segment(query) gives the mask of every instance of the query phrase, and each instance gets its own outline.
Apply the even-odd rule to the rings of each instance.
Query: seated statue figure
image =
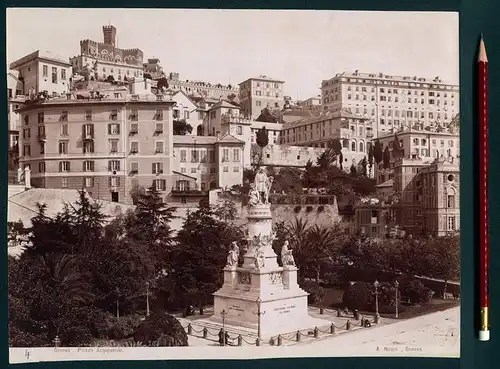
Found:
[[[281,258],[283,267],[290,266],[295,266],[295,263],[293,255],[292,250],[288,248],[289,242],[290,241],[286,240],[283,245],[281,253]]]
[[[239,247],[236,241],[233,241],[231,245],[231,246],[227,259],[226,267],[233,268],[234,268],[238,265],[239,255]]]

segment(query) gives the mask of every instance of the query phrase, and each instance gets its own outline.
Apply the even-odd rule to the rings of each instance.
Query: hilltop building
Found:
[[[95,41],[87,39],[80,41],[80,54],[69,59],[74,71],[72,72],[85,76],[88,80],[103,81],[112,76],[115,81],[120,81],[139,78],[142,79],[143,75],[143,53],[139,48],[125,49],[118,48],[116,40],[117,29],[111,25],[102,27],[104,37],[103,42]]]
[[[264,108],[281,111],[284,107],[284,81],[273,79],[262,74],[260,77],[250,78],[244,81],[239,84],[239,102],[241,110],[241,114],[246,117],[253,119],[257,118],[261,113]]]
[[[337,111],[349,107],[353,113],[362,115],[373,121],[375,137],[384,133],[389,133],[404,127],[412,126],[416,123],[421,123],[426,127],[432,123],[447,124],[459,113],[459,86],[443,82],[438,76],[432,79],[419,77],[386,75],[382,73],[372,74],[355,72],[353,73],[341,73],[327,80],[323,80],[321,86],[322,105],[327,109]]]
[[[234,100],[238,98],[238,86],[227,85],[223,85],[219,83],[215,84],[205,81],[181,80],[178,72],[170,72],[167,79],[170,89],[175,92],[178,91],[182,91],[191,96],[203,98],[225,99]]]

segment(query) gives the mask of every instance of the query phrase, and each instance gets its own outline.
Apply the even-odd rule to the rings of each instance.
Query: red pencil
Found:
[[[480,289],[481,321],[479,335],[479,341],[488,341],[490,337],[489,322],[489,242],[488,185],[488,61],[486,53],[484,41],[481,35],[478,57],[479,78],[479,90],[478,88],[479,100],[478,104],[479,112],[479,162],[480,182],[479,186],[480,200],[479,218],[480,228]]]

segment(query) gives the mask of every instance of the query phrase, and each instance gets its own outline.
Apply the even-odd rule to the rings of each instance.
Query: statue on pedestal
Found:
[[[251,184],[250,187],[248,205],[251,206],[255,206],[260,204],[260,196],[258,191],[257,190],[256,191],[255,184]]]
[[[290,241],[286,240],[283,245],[281,253],[281,258],[283,267],[290,266],[296,267],[293,255],[292,250],[288,248],[289,242]]]
[[[236,241],[233,241],[231,245],[231,246],[227,259],[226,267],[233,268],[234,268],[238,265],[239,255],[239,247]]]
[[[268,177],[263,168],[260,168],[258,172],[256,173],[254,181],[254,186],[255,190],[258,194],[259,204],[269,204],[269,195],[271,187],[273,181],[273,177]]]
[[[260,269],[264,267],[265,265],[265,260],[264,253],[262,247],[260,247],[260,246],[256,248],[255,253],[255,268]]]

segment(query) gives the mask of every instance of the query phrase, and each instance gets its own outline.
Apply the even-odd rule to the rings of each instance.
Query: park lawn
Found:
[[[455,300],[438,298],[433,298],[429,304],[413,306],[403,304],[405,309],[399,313],[399,319],[406,319],[444,310],[454,307],[459,306],[460,304],[459,300]],[[343,291],[341,289],[332,287],[324,287],[325,295],[322,305],[328,309],[334,309],[338,308],[343,309],[342,300]],[[380,313],[380,317],[395,318],[394,314]],[[373,315],[375,311],[360,311],[360,314]]]

